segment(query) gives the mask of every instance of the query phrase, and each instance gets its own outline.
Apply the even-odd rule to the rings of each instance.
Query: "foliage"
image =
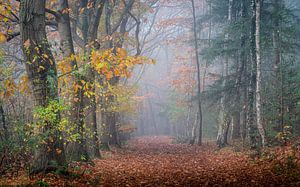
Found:
[[[208,186],[217,185],[222,186],[226,185],[235,186],[278,186],[282,185],[291,186],[296,186],[299,182],[299,148],[284,147],[266,150],[264,156],[258,159],[254,160],[247,156],[247,152],[235,152],[229,148],[221,150],[217,150],[211,145],[199,147],[182,144],[172,144],[172,139],[164,136],[154,136],[131,139],[125,149],[115,149],[109,152],[104,153],[104,159],[95,160],[95,167],[84,165],[73,165],[68,172],[72,173],[68,176],[57,175],[51,174],[35,176],[30,178],[26,178],[26,184],[33,184],[38,181],[42,181],[52,186],[58,185],[83,186],[87,185],[120,186],[136,186],[140,185],[151,186],[184,186],[188,185],[195,186]],[[7,184],[20,184],[19,178],[14,178]],[[99,183],[95,184],[96,180]]]
[[[66,117],[62,117],[58,114],[63,112],[67,110],[68,109],[64,103],[60,101],[55,100],[51,101],[50,101],[48,106],[46,107],[37,107],[34,111],[35,123],[29,125],[29,126],[32,130],[30,133],[34,132],[36,141],[36,143],[40,144],[41,143],[45,143],[47,139],[54,137],[55,133],[60,132],[64,134],[64,137],[58,137],[58,138],[63,139],[63,138],[67,141],[72,142],[78,141],[79,137],[79,134],[74,132],[76,132],[76,128],[75,124],[71,124],[69,123],[67,118]],[[49,129],[45,131],[41,131],[41,129]],[[50,126],[49,125],[53,126],[53,128],[46,128]]]

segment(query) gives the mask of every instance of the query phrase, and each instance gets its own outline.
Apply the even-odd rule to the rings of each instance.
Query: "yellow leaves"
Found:
[[[105,76],[106,76],[106,79],[109,80],[112,78],[113,78],[113,72],[112,71],[108,71]]]
[[[50,57],[48,55],[44,53],[43,56],[46,60],[47,59]]]
[[[79,61],[79,56],[77,55],[72,54],[70,57],[70,61],[72,62],[73,61]]]
[[[120,75],[121,77],[121,73],[119,69],[115,69],[114,72],[115,76],[119,77]]]
[[[22,76],[20,80],[20,84],[19,89],[20,93],[24,94],[28,93],[27,94],[31,93],[30,91],[29,84],[29,80],[28,76],[24,75],[25,76]]]
[[[81,89],[83,92],[83,94],[89,98],[94,95],[95,95],[94,91],[94,87],[95,85],[91,83],[85,81],[85,80],[82,80],[78,81],[79,82],[73,84],[73,87],[74,93],[78,93]],[[79,98],[75,98],[74,101],[77,102],[79,101]]]
[[[152,60],[148,60],[147,58],[139,56],[130,56],[125,49],[121,48],[118,48],[114,49],[110,49],[103,51],[92,51],[90,58],[91,60],[91,64],[92,68],[98,72],[101,75],[107,79],[105,80],[109,80],[114,77],[130,77],[132,68],[136,65],[144,64],[145,63],[152,64],[155,62]]]
[[[44,68],[46,67],[41,66],[39,66],[38,71],[40,72],[46,69]]]
[[[14,81],[9,79],[5,80],[3,84],[4,84],[4,89],[5,89],[4,93],[4,97],[10,97],[14,94],[17,89],[17,87]]]
[[[125,49],[121,48],[117,48],[117,56],[120,58],[125,58],[129,55],[127,55],[127,51]]]
[[[70,63],[69,60],[65,60],[58,62],[57,67],[58,71],[59,71],[63,74],[64,74],[68,73],[72,71],[72,68]]]
[[[15,92],[21,93],[23,95],[29,94],[31,93],[29,85],[29,79],[27,75],[25,75],[21,77],[20,78],[17,82],[19,83],[17,83],[12,79],[11,78],[4,80],[0,86],[0,87],[4,87],[3,88],[0,93],[0,97],[7,98],[13,97],[12,96],[16,93]]]
[[[6,41],[6,38],[4,33],[0,33],[0,43],[2,43]]]
[[[79,93],[77,92],[83,88],[82,85],[80,85],[76,83],[73,85],[74,93]]]

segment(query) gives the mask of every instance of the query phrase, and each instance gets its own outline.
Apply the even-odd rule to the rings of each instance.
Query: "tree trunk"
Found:
[[[220,107],[219,120],[219,124],[217,138],[217,145],[221,148],[227,145],[228,143],[228,135],[230,123],[230,118],[228,113],[226,110],[228,101],[228,97],[226,93],[223,90],[223,92],[220,103],[221,109]],[[228,68],[228,57],[225,62],[225,66],[223,68],[223,80],[224,78],[222,85],[223,89],[225,88],[227,84]]]
[[[243,85],[240,85],[241,89],[241,94],[243,98],[242,105],[243,105],[241,115],[241,131],[240,131],[243,142],[244,145],[246,138],[246,132],[247,132],[246,128],[247,122],[248,106],[247,101],[248,97],[247,88],[247,81],[248,83],[247,76],[247,69],[248,71],[247,64],[248,63],[247,56],[247,51],[246,47],[247,35],[246,25],[244,24],[242,28],[243,30],[241,36],[241,46],[240,59],[242,64],[243,62],[243,72],[241,72],[241,84]],[[242,0],[241,5],[241,15],[242,19],[246,19],[247,17],[247,9],[246,0]]]
[[[99,50],[101,45],[96,41],[98,34],[98,29],[102,14],[105,0],[97,1],[90,2],[86,0],[80,0],[80,10],[84,10],[80,17],[82,27],[81,30],[83,34],[84,47],[85,55],[89,56],[93,47],[94,49]],[[93,144],[91,152],[93,152],[95,157],[100,157],[100,144],[98,134],[97,115],[96,108],[97,110],[96,103],[96,98],[94,94],[89,97],[84,96],[84,105],[85,111],[83,112],[85,115],[84,124],[91,129],[92,134],[92,138],[90,140]],[[89,66],[83,78],[89,85],[93,85],[90,91],[95,92],[95,85],[94,87],[95,79],[95,74],[94,70]]]
[[[275,83],[275,89],[277,89],[277,95],[276,93],[279,102],[278,109],[278,120],[276,121],[277,125],[277,129],[275,129],[279,132],[283,132],[284,124],[284,112],[283,91],[283,76],[281,58],[280,36],[280,19],[281,19],[279,15],[277,15],[282,9],[284,9],[282,2],[282,0],[273,0],[274,12],[273,10],[274,16],[274,25],[273,36],[274,56],[275,56],[274,63],[274,68],[276,80]]]
[[[117,27],[120,27],[120,36],[119,41],[114,44],[112,40],[108,41],[108,45],[104,48],[122,48],[124,40],[124,36],[126,32],[126,27],[129,19],[129,15],[128,13],[132,8],[134,1],[135,0],[130,0],[126,5],[125,10],[122,14],[120,20],[119,25],[116,25],[113,29],[112,26],[111,21],[111,17],[113,13],[113,6],[114,6],[111,2],[107,1],[106,0],[105,13],[106,11],[105,25],[106,35],[111,36]],[[110,131],[106,133],[110,134],[110,142],[108,142],[112,145],[120,146],[121,144],[119,137],[119,133],[118,129],[119,119],[120,114],[118,112],[114,111],[110,112],[108,111],[103,114],[107,115],[105,124],[109,127],[105,128]],[[109,81],[111,86],[117,86],[119,83],[119,77],[115,76]],[[113,96],[109,98],[109,102],[113,102],[116,100],[116,96]]]
[[[198,141],[198,145],[202,145],[202,136],[203,122],[202,109],[201,90],[201,76],[200,67],[199,50],[197,32],[197,22],[196,17],[195,4],[194,0],[191,0],[192,4],[193,20],[193,27],[194,43],[196,60],[197,72],[197,94],[198,100],[197,98],[198,103],[199,121],[199,130]]]
[[[3,136],[2,134],[1,132],[0,137],[1,137],[2,135],[4,140],[7,140],[9,137],[8,127],[7,127],[5,115],[2,103],[0,100],[0,123],[3,129]]]
[[[256,82],[256,55],[255,36],[256,16],[256,5],[255,0],[251,0],[251,7],[252,15],[251,19],[250,42],[251,63],[250,72],[249,82],[248,99],[248,108],[247,121],[248,135],[250,140],[250,144],[251,148],[255,148],[256,146],[256,135],[255,116],[255,112],[254,108],[255,98]]]
[[[241,106],[241,97],[242,79],[244,74],[246,63],[246,53],[245,49],[246,41],[246,30],[243,25],[241,36],[241,42],[240,46],[241,46],[239,54],[238,66],[236,79],[235,86],[236,93],[234,110],[233,115],[233,125],[232,138],[233,140],[242,138],[241,137],[241,129],[242,131],[241,124],[241,111],[243,110]],[[240,14],[243,19],[246,19],[246,9],[245,0],[242,0],[241,5],[241,9]]]
[[[256,0],[256,27],[255,38],[256,46],[256,62],[257,64],[256,69],[257,73],[256,82],[256,109],[257,125],[259,133],[261,138],[261,142],[263,147],[266,145],[265,130],[263,126],[262,117],[262,100],[261,96],[262,86],[262,79],[261,68],[262,64],[261,59],[261,54],[260,35],[260,29],[261,23],[260,25],[261,9],[261,5],[262,1],[260,0]]]
[[[50,101],[54,100],[58,100],[57,78],[57,74],[55,62],[51,52],[51,50],[47,40],[45,26],[45,0],[20,0],[20,30],[22,41],[22,47],[27,63],[25,63],[27,74],[32,85],[35,102],[35,106],[47,107]],[[44,171],[52,164],[54,163],[60,166],[65,165],[65,158],[63,145],[61,132],[59,132],[52,127],[57,124],[45,124],[45,126],[35,129],[40,135],[49,131],[53,132],[53,137],[48,137],[45,141],[46,143],[40,145],[35,150],[32,168],[32,173]],[[57,113],[58,117],[61,114]]]
[[[69,8],[68,4],[68,0],[59,0],[58,5],[58,12],[59,14],[57,18],[58,25],[58,29],[60,36],[60,40],[62,52],[65,58],[70,60],[70,65],[72,68],[73,73],[70,81],[70,89],[74,91],[73,87],[75,84],[79,85],[83,84],[80,81],[80,76],[78,70],[78,66],[76,60],[71,58],[75,55],[71,30],[69,12],[64,10]],[[87,161],[89,157],[88,155],[86,141],[84,135],[83,118],[84,120],[83,111],[83,107],[82,88],[75,93],[73,95],[71,102],[72,104],[69,118],[69,122],[77,126],[77,133],[79,133],[80,137],[78,141],[74,143],[74,147],[72,147],[71,160],[80,161],[84,157]]]
[[[228,106],[228,94],[224,93],[226,92],[224,90],[222,96],[220,103],[221,103],[221,107],[219,117],[219,125],[217,139],[217,144],[220,148],[223,147],[228,144],[228,134],[231,121],[229,113],[227,110]],[[223,89],[225,89],[226,88],[228,83],[227,78],[228,80],[229,62],[229,57],[230,56],[226,55],[225,66],[223,66],[222,75],[223,80],[222,85]],[[229,0],[228,5],[228,19],[227,17],[229,24],[232,20],[232,14],[233,4],[233,0]],[[229,39],[229,35],[227,34],[226,33],[225,40],[227,40]]]

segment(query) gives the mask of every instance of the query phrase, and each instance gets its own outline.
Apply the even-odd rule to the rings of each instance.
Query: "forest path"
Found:
[[[95,160],[96,165],[94,174],[100,176],[100,180],[101,186],[215,186],[238,185],[236,186],[274,185],[282,183],[270,171],[262,165],[257,164],[242,153],[237,153],[228,149],[217,151],[215,147],[211,146],[193,146],[182,144],[172,144],[172,138],[164,136],[154,136],[152,137],[145,137],[135,138],[129,141],[128,145],[123,148],[104,153],[104,159]]]

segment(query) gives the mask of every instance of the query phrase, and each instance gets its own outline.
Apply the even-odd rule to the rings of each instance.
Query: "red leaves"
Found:
[[[95,160],[95,166],[81,165],[78,163],[70,167],[71,175],[67,176],[62,176],[51,174],[36,176],[30,180],[22,178],[23,181],[33,184],[37,181],[43,181],[52,186],[151,186],[270,186],[295,185],[299,177],[296,169],[288,170],[288,168],[280,168],[280,173],[273,169],[278,169],[276,163],[281,162],[282,158],[288,158],[291,153],[290,148],[286,148],[270,149],[268,154],[261,159],[255,161],[249,158],[247,152],[235,152],[229,148],[218,150],[212,145],[200,146],[193,146],[182,144],[172,144],[172,140],[168,137],[144,137],[131,140],[125,148],[119,149],[114,149],[109,152],[103,152],[104,159]],[[294,149],[293,156],[300,158],[299,150]],[[289,171],[295,172],[293,175],[287,175]],[[14,181],[10,184],[21,184]]]
[[[195,146],[172,144],[170,138],[166,137],[145,137],[136,139],[130,141],[129,145],[124,149],[119,150],[105,159],[96,161],[96,173],[102,176],[101,183],[105,186],[207,186],[218,185],[222,186],[226,185],[247,186],[270,185],[279,185],[281,181],[280,177],[272,173],[269,167],[265,167],[268,163],[263,164],[261,163],[257,164],[250,159],[244,154],[236,153],[231,150],[227,149],[216,152],[214,146],[205,146],[201,147]]]

